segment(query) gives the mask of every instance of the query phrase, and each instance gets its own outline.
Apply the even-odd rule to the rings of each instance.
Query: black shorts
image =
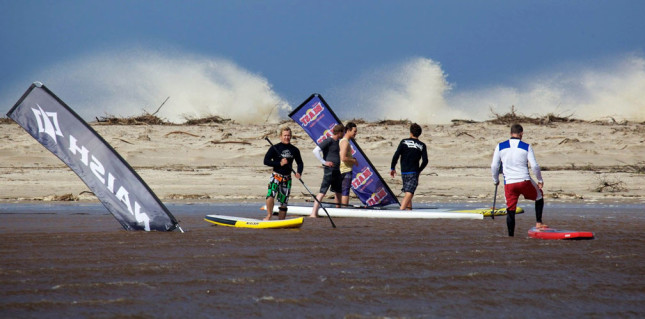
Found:
[[[353,173],[354,172],[350,171],[348,172],[340,174],[342,175],[342,196],[349,196],[350,191],[352,184]]]
[[[323,178],[319,192],[325,194],[331,186],[331,191],[335,193],[340,193],[342,190],[342,176],[340,172],[339,168],[324,166],[324,173]]]
[[[415,191],[418,185],[418,181],[419,175],[416,173],[406,173],[408,174],[403,174],[401,175],[403,183],[402,191],[405,192],[414,194]]]

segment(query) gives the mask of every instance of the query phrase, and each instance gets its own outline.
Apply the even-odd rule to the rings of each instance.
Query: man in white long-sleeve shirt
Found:
[[[535,200],[536,222],[536,229],[548,227],[542,221],[542,213],[544,205],[543,194],[543,181],[540,168],[536,160],[532,147],[521,140],[523,136],[523,127],[519,124],[513,124],[511,127],[511,139],[498,144],[495,149],[491,166],[493,181],[495,185],[499,185],[499,179],[500,169],[501,167],[504,179],[504,186],[507,209],[507,227],[509,236],[514,236],[515,220],[515,212],[519,196],[523,195],[525,199]],[[532,180],[528,168],[529,163],[537,180],[537,184]]]

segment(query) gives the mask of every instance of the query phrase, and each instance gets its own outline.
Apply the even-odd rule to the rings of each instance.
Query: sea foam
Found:
[[[339,90],[339,100],[350,109],[344,117],[361,117],[368,120],[391,119],[408,119],[421,123],[449,123],[451,119],[469,119],[481,121],[492,118],[493,113],[502,114],[509,112],[512,105],[521,114],[529,116],[542,116],[549,113],[587,120],[605,120],[611,118],[619,120],[645,121],[645,59],[639,56],[631,55],[618,58],[601,65],[559,67],[557,71],[547,71],[540,74],[527,75],[515,85],[485,85],[476,89],[458,90],[458,83],[450,83],[446,74],[439,63],[427,58],[417,57],[398,64],[383,67],[367,72],[344,89]]]
[[[350,78],[339,88],[319,88],[331,106],[342,119],[361,118],[368,120],[407,119],[423,124],[448,123],[453,119],[489,120],[494,114],[508,113],[513,105],[518,113],[529,116],[542,116],[550,113],[586,120],[622,120],[645,121],[645,58],[636,54],[629,54],[590,65],[575,64],[560,66],[535,74],[517,75],[518,81],[512,85],[492,83],[469,89],[459,89],[459,83],[451,83],[440,62],[424,57],[413,57],[397,63],[375,67],[354,78]],[[106,115],[131,116],[154,112],[166,98],[171,97],[157,115],[172,122],[181,123],[190,118],[218,115],[242,123],[277,122],[286,118],[286,113],[293,108],[280,94],[273,90],[269,79],[249,71],[229,60],[181,52],[174,54],[139,48],[139,49],[116,50],[82,56],[58,64],[36,76],[87,120]],[[302,92],[303,100],[312,92]]]
[[[145,112],[154,113],[165,100],[170,96],[157,115],[172,122],[181,123],[187,119],[215,115],[245,123],[276,122],[280,120],[280,113],[291,108],[289,104],[272,90],[270,83],[266,78],[248,71],[229,60],[182,53],[173,55],[142,49],[132,49],[87,55],[56,65],[42,75],[43,81],[79,113],[86,120],[106,115],[121,116],[139,115]]]

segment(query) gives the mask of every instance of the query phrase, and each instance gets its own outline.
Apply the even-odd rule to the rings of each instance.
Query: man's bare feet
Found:
[[[318,216],[316,215],[310,215],[307,217],[314,218],[318,218]]]
[[[548,228],[548,225],[541,223],[536,223],[536,226],[534,226],[538,229],[543,229]]]

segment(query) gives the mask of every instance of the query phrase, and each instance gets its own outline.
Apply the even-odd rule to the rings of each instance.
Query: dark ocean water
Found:
[[[645,318],[645,211],[642,205],[546,205],[544,221],[556,228],[594,231],[596,239],[577,241],[550,241],[527,238],[527,230],[534,225],[534,212],[529,202],[523,202],[527,212],[517,216],[516,238],[506,237],[505,217],[481,220],[400,220],[336,218],[334,230],[326,218],[306,219],[302,228],[287,230],[255,230],[216,226],[202,221],[205,214],[222,214],[261,218],[260,204],[196,204],[168,205],[186,233],[128,232],[99,204],[1,204],[0,212],[0,318],[116,317],[277,318],[432,318],[439,317],[550,318],[554,317]],[[487,207],[474,204],[463,205],[447,204],[438,207]]]

